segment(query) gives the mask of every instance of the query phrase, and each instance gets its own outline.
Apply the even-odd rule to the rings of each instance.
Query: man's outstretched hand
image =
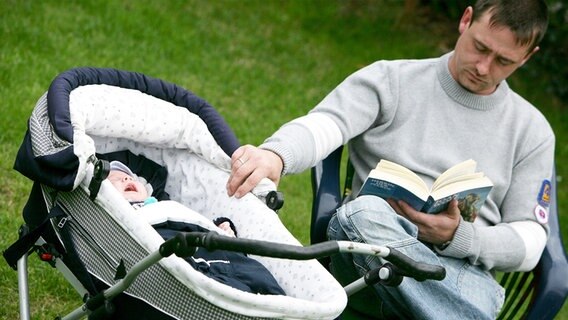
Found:
[[[283,167],[283,161],[278,155],[271,151],[266,150],[250,145],[246,145],[238,148],[233,154],[231,158],[231,174],[227,183],[227,191],[229,196],[233,196],[240,198],[244,195],[249,192],[264,178],[268,178],[278,185]]]

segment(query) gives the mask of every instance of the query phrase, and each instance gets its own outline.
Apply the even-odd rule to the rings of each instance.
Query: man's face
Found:
[[[450,60],[449,66],[452,76],[462,86],[473,93],[484,95],[493,93],[500,82],[507,78],[516,70],[523,65],[538,48],[528,52],[528,47],[517,44],[515,35],[509,28],[498,26],[490,26],[490,19],[491,11],[486,12],[481,18],[472,23],[472,14],[473,10],[470,6],[464,13],[460,22],[459,30],[461,34],[456,44],[454,53]]]
[[[127,200],[132,201],[143,201],[148,197],[148,193],[146,189],[143,184],[126,173],[118,170],[111,170],[109,174],[108,179],[113,185]]]

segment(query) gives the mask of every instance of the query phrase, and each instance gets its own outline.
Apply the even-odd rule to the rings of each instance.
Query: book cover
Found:
[[[378,196],[384,199],[388,199],[390,198],[404,201],[417,211],[421,211],[426,204],[427,200],[422,199],[414,193],[395,183],[377,178],[370,177],[365,182],[358,196],[365,195],[371,195]]]
[[[464,220],[473,222],[477,216],[489,194],[493,186],[483,186],[481,187],[462,191],[436,200],[431,196],[420,211],[435,214],[447,210],[449,203],[452,199],[458,199],[458,207]]]

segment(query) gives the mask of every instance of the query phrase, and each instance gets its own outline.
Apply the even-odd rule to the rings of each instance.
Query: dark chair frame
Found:
[[[498,278],[501,284],[506,290],[506,300],[498,319],[553,319],[561,308],[568,296],[568,258],[562,240],[560,229],[556,193],[556,176],[554,171],[552,179],[552,188],[549,220],[550,234],[546,247],[538,264],[531,272],[498,273]],[[336,208],[340,206],[345,195],[350,192],[353,168],[347,160],[344,187],[341,191],[341,169],[344,146],[341,146],[322,161],[312,168],[312,186],[313,196],[311,230],[311,244],[326,240],[326,232],[329,221]],[[320,260],[324,265],[328,266],[329,260]]]

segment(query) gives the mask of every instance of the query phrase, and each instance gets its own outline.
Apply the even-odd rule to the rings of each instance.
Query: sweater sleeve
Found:
[[[482,227],[462,220],[450,245],[443,250],[435,249],[442,255],[460,258],[468,258],[473,265],[482,265],[487,269],[495,269],[501,271],[528,271],[534,268],[538,262],[546,244],[547,237],[544,227],[532,221],[527,221],[512,223],[504,223],[494,226]]]
[[[274,152],[282,158],[284,163],[283,174],[290,173],[299,173],[313,166],[320,160],[324,158],[341,145],[343,144],[343,135],[334,121],[323,113],[311,113],[307,115],[296,119],[283,126],[274,134],[265,141],[260,147]]]

